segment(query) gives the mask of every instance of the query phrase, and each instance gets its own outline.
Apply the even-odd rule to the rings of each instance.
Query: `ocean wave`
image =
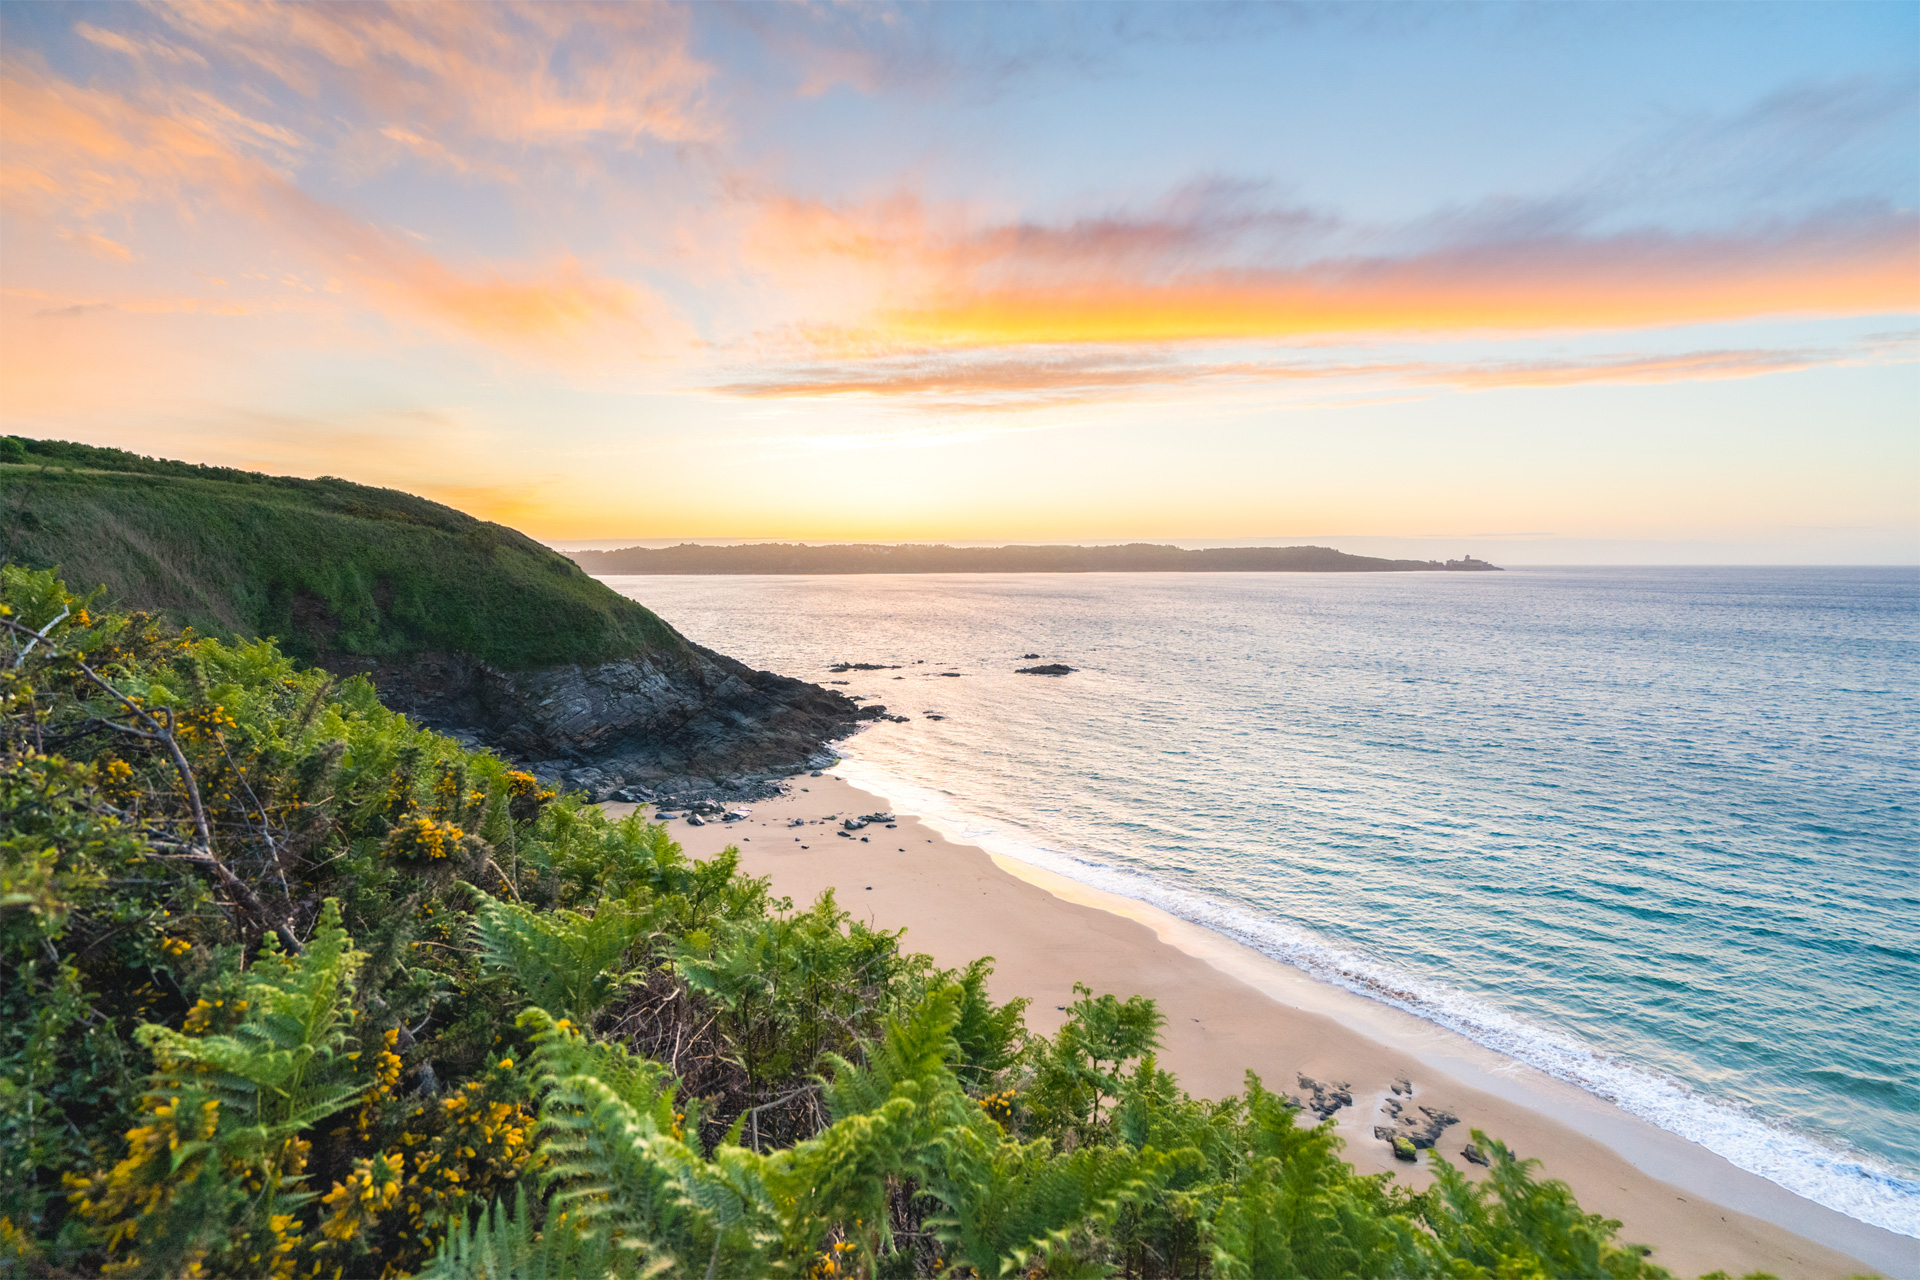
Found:
[[[1062,851],[955,808],[951,798],[848,753],[837,770],[848,780],[929,821],[946,835],[1113,894],[1146,903],[1243,944],[1317,978],[1415,1015],[1581,1089],[1807,1199],[1872,1226],[1920,1239],[1920,1179],[1855,1152],[1846,1151],[1759,1116],[1738,1103],[1709,1097],[1673,1079],[1598,1051],[1563,1031],[1536,1026],[1477,999],[1408,974],[1381,960],[1330,944],[1308,931],[1077,853]]]

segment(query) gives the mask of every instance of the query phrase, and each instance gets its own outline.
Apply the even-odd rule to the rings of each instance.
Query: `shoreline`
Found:
[[[1271,1088],[1292,1093],[1298,1075],[1351,1086],[1353,1102],[1333,1114],[1348,1159],[1362,1173],[1391,1172],[1415,1188],[1430,1182],[1425,1154],[1415,1166],[1398,1162],[1373,1126],[1392,1123],[1393,1082],[1411,1079],[1414,1104],[1458,1115],[1435,1145],[1457,1168],[1473,1127],[1503,1139],[1523,1156],[1545,1157],[1540,1175],[1571,1184],[1584,1209],[1623,1221],[1619,1239],[1654,1247],[1653,1260],[1678,1274],[1764,1270],[1783,1276],[1844,1277],[1874,1270],[1898,1280],[1920,1280],[1920,1243],[1817,1205],[1595,1096],[1423,1019],[1320,979],[1149,904],[1096,889],[1037,866],[950,839],[927,821],[901,812],[895,829],[873,826],[850,838],[836,836],[837,819],[891,809],[886,799],[829,773],[793,779],[787,796],[751,804],[745,821],[670,828],[691,856],[708,857],[735,844],[746,872],[771,878],[774,892],[804,905],[830,887],[842,908],[880,928],[907,928],[904,946],[949,967],[995,955],[994,999],[1029,996],[1028,1025],[1051,1035],[1077,980],[1099,991],[1153,995],[1169,1018],[1160,1060],[1195,1097],[1241,1092],[1243,1070],[1254,1069]],[[607,804],[618,815],[637,806]]]

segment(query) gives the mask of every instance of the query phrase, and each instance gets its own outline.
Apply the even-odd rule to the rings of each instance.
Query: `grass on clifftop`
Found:
[[[465,653],[505,670],[605,661],[652,649],[684,647],[685,641],[653,613],[593,580],[570,561],[518,532],[410,494],[327,478],[307,480],[161,460],[89,445],[0,437],[0,562],[59,569],[68,581],[105,587],[113,605],[165,613],[179,623],[226,637],[276,636],[286,652],[308,662],[339,654],[387,660],[423,652]]]

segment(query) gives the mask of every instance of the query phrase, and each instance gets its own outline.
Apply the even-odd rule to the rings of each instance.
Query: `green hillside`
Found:
[[[338,655],[383,659],[423,652],[462,653],[507,671],[604,660],[686,643],[654,614],[593,580],[570,561],[513,530],[411,495],[330,478],[305,480],[146,458],[128,452],[71,443],[0,437],[0,562],[59,568],[70,583],[105,586],[111,605],[163,612],[177,622],[223,636],[276,636],[286,651],[308,662]]]

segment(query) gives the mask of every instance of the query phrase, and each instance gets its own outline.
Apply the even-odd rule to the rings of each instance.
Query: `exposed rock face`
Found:
[[[505,673],[464,655],[425,654],[387,663],[343,658],[327,663],[338,672],[368,674],[389,706],[466,740],[477,741],[599,797],[631,783],[677,792],[713,787],[745,775],[762,779],[820,768],[829,758],[825,745],[888,713],[882,705],[858,705],[841,693],[770,672],[753,670],[732,659],[689,643],[683,650],[661,650],[593,666],[574,665]]]

